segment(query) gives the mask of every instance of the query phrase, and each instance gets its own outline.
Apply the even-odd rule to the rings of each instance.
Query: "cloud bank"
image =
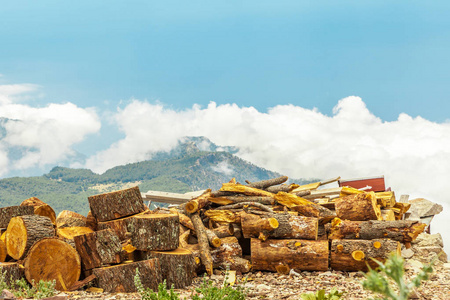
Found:
[[[212,102],[205,108],[195,105],[190,109],[176,110],[157,104],[134,100],[115,114],[115,120],[126,137],[113,144],[109,149],[100,152],[88,159],[87,166],[97,172],[102,172],[113,166],[151,158],[153,152],[167,150],[176,145],[178,140],[185,136],[205,136],[218,145],[239,147],[238,156],[255,164],[294,178],[329,178],[337,176],[349,178],[384,175],[387,183],[398,195],[409,194],[411,198],[424,197],[444,205],[444,215],[449,213],[446,184],[450,181],[450,123],[435,123],[419,117],[414,118],[406,114],[400,114],[397,120],[389,122],[384,121],[370,112],[361,98],[352,96],[339,100],[330,117],[314,109],[307,109],[292,105],[280,105],[272,108],[266,113],[260,112],[252,107],[240,107],[236,104],[218,105]],[[450,242],[450,236],[444,232],[449,224],[448,217],[438,216],[433,223],[446,236],[447,246]]]
[[[12,85],[0,85],[0,176],[15,170],[23,170],[55,164],[75,154],[71,146],[84,140],[87,135],[100,131],[100,121],[94,110],[81,108],[71,103],[59,104],[49,104],[44,107],[33,107],[19,102],[26,100],[37,91],[38,86],[29,84],[16,84]]]

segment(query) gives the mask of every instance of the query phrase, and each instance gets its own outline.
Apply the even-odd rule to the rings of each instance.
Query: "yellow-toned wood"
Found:
[[[281,263],[275,267],[277,272],[277,273],[285,275],[289,274],[290,270],[290,268],[287,264]]]
[[[376,198],[379,205],[380,205],[383,207],[393,207],[395,204],[396,203],[395,194],[393,191],[387,191],[383,192],[376,192],[375,195]]]
[[[228,210],[206,210],[204,214],[213,221],[218,222],[234,223],[238,221],[238,217],[235,213]]]
[[[375,241],[373,244],[374,248],[380,249],[379,248],[381,247],[381,243],[379,241]]]
[[[351,187],[345,186],[341,188],[340,197],[343,197],[348,195],[364,193],[365,192]]]
[[[226,205],[231,204],[234,202],[230,200],[225,197],[210,197],[209,200],[210,202],[221,205]]]
[[[343,245],[340,244],[336,246],[336,248],[338,252],[342,252],[344,248]]]
[[[6,231],[1,234],[0,239],[2,241],[6,244]]]
[[[302,185],[292,190],[290,193],[296,193],[307,190],[314,190],[318,188],[321,184],[321,182],[313,182],[315,183],[311,183],[304,185]]]
[[[308,200],[290,193],[280,192],[275,195],[275,198],[277,201],[279,203],[290,208],[301,205],[310,205],[314,204],[314,203]]]
[[[385,209],[387,210],[381,210],[381,212],[382,220],[387,221],[395,221],[395,215],[394,211],[390,209]]]
[[[274,194],[263,190],[239,184],[228,183],[224,183],[221,188],[220,191],[232,192],[245,194],[246,195],[257,196],[261,196],[274,197]]]
[[[365,256],[364,252],[359,250],[356,250],[352,252],[352,256],[354,260],[360,261],[364,259],[365,257]]]
[[[6,245],[3,241],[0,240],[0,262],[5,262],[7,254],[7,250]]]
[[[66,227],[62,228],[58,228],[57,231],[57,236],[63,238],[73,240],[74,237],[80,235],[93,232],[94,231],[90,228],[88,227]]]

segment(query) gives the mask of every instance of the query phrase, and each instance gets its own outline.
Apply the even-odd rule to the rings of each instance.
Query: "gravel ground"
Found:
[[[302,272],[297,275],[283,275],[267,272],[253,272],[239,276],[238,274],[236,284],[244,287],[247,291],[247,299],[283,299],[287,300],[300,299],[301,293],[314,292],[323,288],[328,292],[334,287],[341,291],[346,291],[342,299],[362,299],[373,298],[374,294],[363,290],[361,283],[363,279],[363,275],[356,272],[351,272],[329,271],[327,272]],[[450,269],[438,265],[435,270],[430,279],[423,284],[415,293],[412,299],[429,299],[450,300]],[[69,294],[69,299],[99,299],[103,300],[140,299],[139,294],[121,294],[91,293],[84,291],[78,291]],[[197,277],[191,286],[181,290],[176,290],[181,299],[189,299],[192,292],[196,287],[200,286],[204,279],[203,277]],[[212,281],[215,286],[221,286],[224,280],[224,275],[218,274],[204,278]],[[412,278],[418,270],[413,268],[406,271],[406,275],[408,279]]]

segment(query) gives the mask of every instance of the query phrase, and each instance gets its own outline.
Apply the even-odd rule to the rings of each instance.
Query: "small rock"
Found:
[[[403,258],[408,259],[409,259],[414,256],[414,251],[411,249],[405,249],[401,251],[401,254]]]
[[[0,295],[0,299],[3,299],[8,300],[17,299],[9,290],[5,289],[4,289]]]
[[[270,289],[270,286],[265,284],[260,284],[256,286],[256,289],[261,290],[265,290]]]

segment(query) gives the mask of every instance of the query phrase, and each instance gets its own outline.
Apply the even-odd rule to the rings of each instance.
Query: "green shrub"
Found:
[[[34,285],[34,280],[33,283],[34,286],[30,286],[27,281],[23,278],[14,281],[10,280],[10,285],[6,278],[6,272],[0,271],[0,290],[6,289],[13,293],[15,297],[22,298],[27,298],[40,299],[49,297],[54,296],[57,292],[55,289],[56,281],[46,281],[40,280],[37,285]]]
[[[166,283],[165,279],[162,284],[161,282],[158,286],[158,291],[157,293],[152,290],[149,288],[144,288],[140,278],[140,274],[138,269],[136,269],[136,274],[134,278],[134,282],[137,290],[143,300],[179,300],[179,296],[174,291],[174,289],[173,284],[171,287],[169,291],[167,291]]]
[[[329,294],[326,294],[324,289],[318,291],[314,294],[315,293],[307,293],[301,294],[301,299],[304,300],[337,300],[341,299],[341,298],[344,293],[339,291],[335,288],[333,288],[330,292]]]
[[[365,274],[365,279],[362,283],[364,288],[384,296],[380,299],[407,300],[413,289],[419,287],[424,280],[428,280],[430,275],[433,271],[432,265],[435,261],[425,266],[421,270],[411,282],[406,283],[404,277],[404,262],[403,258],[394,253],[392,253],[384,264],[374,259],[373,259],[379,266],[375,271],[369,267],[369,271]]]
[[[226,272],[223,285],[219,288],[213,286],[212,281],[206,281],[204,278],[202,285],[196,289],[197,294],[191,296],[193,300],[222,300],[220,299],[229,300],[244,300],[246,295],[245,291],[242,287],[238,286],[234,288],[227,283],[227,274]]]

